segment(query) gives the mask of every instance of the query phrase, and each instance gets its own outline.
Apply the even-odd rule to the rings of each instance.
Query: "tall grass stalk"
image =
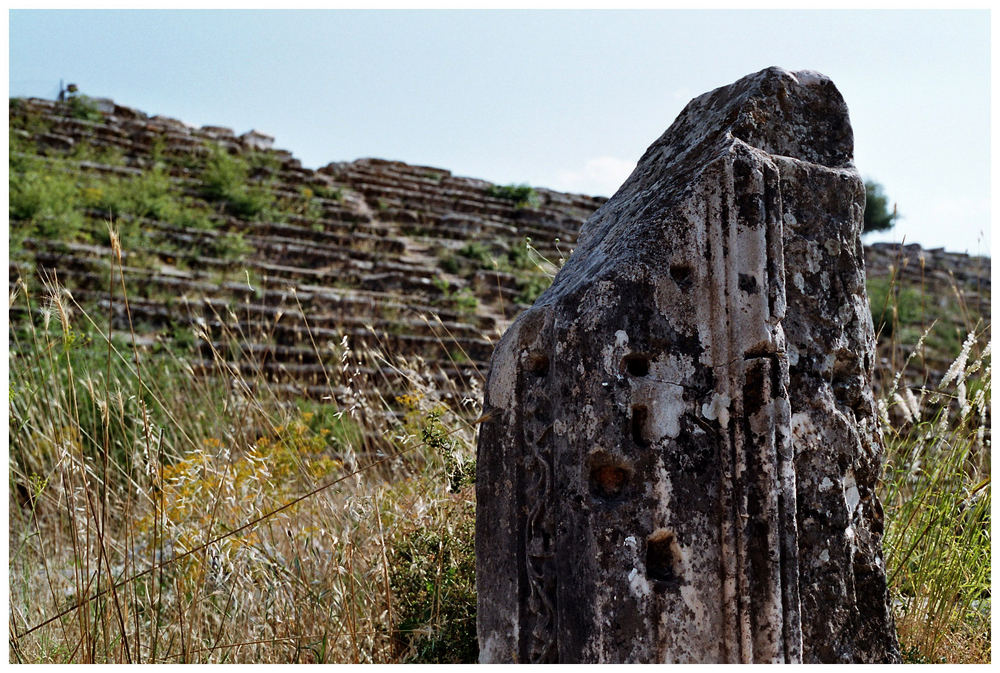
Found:
[[[880,402],[887,455],[883,499],[887,524],[884,542],[896,622],[905,661],[966,663],[990,661],[991,646],[990,507],[991,500],[990,447],[991,358],[988,329],[970,333],[958,357],[937,386],[907,387],[898,374]]]
[[[152,350],[136,337],[127,308],[124,325],[111,319],[128,298],[119,260],[107,282],[111,297],[106,316],[86,311],[54,277],[46,280],[38,295],[22,280],[11,295],[10,408],[10,643],[13,662],[392,662],[417,657],[424,641],[441,643],[442,620],[395,616],[398,603],[411,613],[420,610],[392,593],[414,572],[443,563],[443,552],[401,563],[416,533],[436,535],[442,552],[458,543],[442,510],[470,521],[474,509],[468,484],[454,490],[456,465],[471,465],[478,405],[450,406],[443,402],[444,387],[432,385],[425,366],[383,353],[353,353],[346,342],[313,345],[331,390],[327,405],[289,401],[241,346],[269,336],[243,334],[227,319],[220,335],[199,329],[194,351]],[[372,394],[371,365],[378,376],[405,382],[406,395],[391,401]],[[196,366],[198,351],[211,353],[208,365]],[[473,580],[465,567],[458,583],[471,588]],[[394,371],[378,371],[378,363],[391,363]],[[221,342],[236,345],[224,351],[215,346]]]

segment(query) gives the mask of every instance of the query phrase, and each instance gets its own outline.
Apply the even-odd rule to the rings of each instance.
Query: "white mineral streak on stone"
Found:
[[[804,278],[801,272],[796,271],[793,275],[793,281],[795,288],[801,291],[804,289],[805,283]]]
[[[806,262],[806,267],[809,272],[814,274],[821,271],[821,267],[822,255],[818,244],[809,240],[806,244],[807,253],[804,261]]]
[[[689,355],[671,355],[651,363],[648,377],[630,381],[633,390],[632,404],[645,404],[649,410],[650,419],[648,423],[649,441],[656,442],[664,438],[676,438],[680,433],[680,418],[687,408],[684,400],[682,383],[695,374],[693,359]]]
[[[662,457],[659,456],[652,481],[652,496],[656,509],[652,520],[662,526],[666,525],[671,519],[673,502],[673,487],[670,472],[666,469]]]
[[[713,393],[710,402],[706,403],[702,405],[702,415],[708,420],[718,420],[721,427],[724,429],[728,427],[729,419],[729,408],[731,400],[728,394],[723,394]]]
[[[640,572],[637,568],[633,567],[628,575],[628,582],[632,595],[639,599],[644,599],[649,597],[652,592],[649,581],[644,574]]]
[[[593,440],[597,435],[599,425],[599,421],[592,405],[588,404],[583,407],[584,431],[584,436],[591,440]]]
[[[843,481],[844,493],[849,515],[853,516],[860,501],[860,493],[855,478],[853,470],[848,470]]]
[[[796,440],[801,441],[805,441],[809,438],[815,435],[815,428],[810,414],[804,412],[792,413],[791,422],[791,430]]]
[[[837,356],[833,353],[828,353],[824,358],[822,362],[822,367],[821,371],[825,373],[832,372],[837,359]]]
[[[814,86],[822,84],[827,78],[826,76],[818,72],[811,70],[801,70],[790,73],[799,83],[805,86]]]
[[[619,372],[619,364],[624,356],[628,353],[627,348],[629,341],[627,333],[622,330],[617,330],[614,335],[614,342],[605,346],[602,350],[602,359],[604,372],[610,376],[616,376]]]
[[[514,406],[515,384],[517,373],[518,358],[515,354],[516,343],[511,340],[506,342],[501,341],[497,346],[495,354],[496,364],[495,370],[491,375],[487,384],[487,397],[489,404],[502,409],[510,409]]]

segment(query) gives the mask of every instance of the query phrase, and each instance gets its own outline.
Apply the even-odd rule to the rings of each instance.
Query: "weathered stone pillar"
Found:
[[[549,289],[509,329],[495,349],[486,388],[486,414],[479,441],[477,536],[478,630],[483,662],[697,662],[892,661],[899,658],[887,597],[881,547],[882,519],[875,491],[882,453],[870,384],[875,341],[865,293],[860,233],[865,191],[852,162],[853,138],[844,101],[832,82],[823,75],[770,68],[694,99],[646,153],[624,185],[584,226],[576,249]]]

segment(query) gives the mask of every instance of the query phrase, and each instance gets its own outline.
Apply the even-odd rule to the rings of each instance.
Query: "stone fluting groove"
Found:
[[[494,350],[486,387],[486,417],[479,440],[476,535],[479,638],[482,662],[898,662],[881,546],[883,516],[875,491],[883,454],[871,384],[876,344],[867,300],[861,231],[865,188],[853,164],[853,137],[845,102],[830,79],[819,73],[769,68],[692,100],[669,129],[649,148],[619,191],[584,224],[575,250],[548,290],[512,324]]]

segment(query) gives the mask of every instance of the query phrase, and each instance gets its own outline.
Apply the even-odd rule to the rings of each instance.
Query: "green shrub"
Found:
[[[488,188],[487,195],[513,202],[515,206],[519,208],[528,207],[534,207],[538,205],[540,200],[536,191],[530,186],[526,184],[513,184],[504,186],[498,185],[493,185]]]
[[[32,236],[54,239],[73,239],[84,229],[85,220],[81,211],[80,190],[75,177],[58,169],[48,169],[38,161],[30,161],[21,165],[17,171],[12,170],[10,175],[9,210],[12,234],[17,237]]]
[[[88,204],[106,211],[113,217],[129,215],[167,221],[175,219],[181,209],[176,198],[171,192],[171,184],[168,176],[161,167],[131,178],[107,181],[85,190],[85,195],[90,194]]]
[[[250,165],[247,161],[232,155],[220,148],[214,148],[202,172],[202,193],[207,199],[221,203],[227,212],[240,218],[252,218],[265,212],[270,203],[271,198],[267,191],[259,187],[249,184]]]
[[[91,142],[90,139],[83,138],[77,140],[73,147],[65,156],[77,161],[87,161],[114,166],[125,166],[125,161],[124,152],[119,147],[102,147]]]
[[[280,170],[282,163],[282,159],[277,155],[271,152],[265,151],[251,151],[246,156],[246,162],[250,170],[251,175],[256,173],[271,174],[275,173]]]
[[[325,185],[314,184],[311,188],[316,197],[337,201],[341,201],[343,198],[343,194],[341,189],[324,186]]]
[[[523,238],[508,251],[508,260],[512,268],[521,270],[534,268],[535,264],[531,257],[530,246],[530,240],[527,238]]]
[[[442,268],[450,273],[458,274],[471,263],[474,269],[494,269],[496,259],[492,253],[490,247],[482,243],[474,241],[465,245],[453,253],[442,259],[441,264]]]
[[[890,279],[884,278],[869,278],[867,282],[869,301],[875,332],[885,338],[891,337],[896,326],[919,324],[922,308],[921,294],[915,289],[908,287],[901,287]]]
[[[231,214],[241,218],[247,219],[252,218],[265,212],[271,200],[269,195],[262,190],[248,187],[241,191],[230,196],[227,200],[227,209]]]
[[[467,244],[458,250],[457,254],[473,261],[481,268],[492,268],[492,264],[493,256],[489,247],[481,243],[473,241]]]
[[[237,232],[223,232],[214,238],[210,239],[210,243],[202,248],[202,252],[208,256],[220,259],[233,261],[243,259],[253,251],[253,247],[245,240],[241,233]]]
[[[222,200],[226,199],[243,188],[248,178],[249,170],[247,164],[220,148],[214,148],[207,161],[201,174],[202,192],[206,198],[214,200]]]
[[[104,116],[90,98],[81,94],[76,95],[71,95],[66,101],[71,115],[75,118],[95,122],[99,122],[103,120]]]
[[[439,302],[450,305],[460,312],[465,313],[474,312],[478,305],[478,298],[468,287],[457,289],[446,280],[440,277],[434,279],[433,284],[441,291],[442,296]]]
[[[396,655],[409,663],[477,663],[478,647],[476,632],[475,549],[475,507],[472,499],[456,496],[436,503],[421,527],[401,541],[392,551],[389,565],[389,580],[394,602]]]
[[[530,274],[518,279],[517,284],[519,292],[515,298],[517,302],[525,304],[531,304],[551,285],[552,279],[542,274]]]
[[[450,255],[450,256],[443,258],[440,263],[441,267],[446,271],[453,274],[459,273],[461,269],[461,263],[458,257],[454,255]]]

